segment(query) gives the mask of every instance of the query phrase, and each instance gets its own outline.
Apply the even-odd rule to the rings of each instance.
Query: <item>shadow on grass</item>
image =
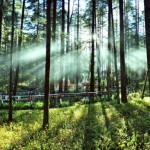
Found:
[[[40,136],[39,139],[37,133],[35,133],[32,136],[34,139],[29,141],[28,144],[33,142],[35,138],[36,139],[38,139],[38,141],[40,149],[50,149],[58,149],[56,150],[63,149],[87,149],[85,150],[92,149],[98,149],[96,148],[100,145],[97,145],[96,141],[98,141],[100,137],[100,131],[102,128],[100,127],[98,122],[95,116],[96,111],[95,106],[91,105],[82,105],[83,110],[82,108],[80,111],[80,107],[76,107],[68,112],[68,109],[64,108],[60,110],[61,113],[57,115],[61,115],[62,112],[63,114],[57,118],[59,119],[58,121],[56,117],[50,119],[50,122],[55,121],[56,123],[50,125],[50,129],[46,131],[44,131],[45,136],[41,136],[42,133],[43,135],[43,131],[40,131]],[[73,113],[77,110],[80,114],[75,120],[75,114]],[[26,141],[23,142],[27,143]]]
[[[31,132],[30,133],[26,135],[26,137],[21,139],[21,144],[18,140],[18,143],[12,144],[11,149],[18,149],[18,147],[25,147],[29,148],[30,146],[34,149],[47,149],[46,147],[50,148],[48,149],[53,149],[58,146],[57,144],[61,142],[63,142],[60,136],[60,132],[65,129],[70,128],[71,128],[69,123],[70,123],[73,117],[73,111],[74,111],[79,108],[77,107],[79,106],[72,108],[70,108],[70,113],[68,113],[68,108],[64,108],[52,110],[50,110],[50,128],[45,130],[44,130],[41,128],[38,129],[38,130]],[[29,112],[27,111],[28,112],[23,112],[19,114],[16,118],[20,120],[22,118],[31,117],[33,117],[28,120],[32,121],[28,123],[34,122],[33,123],[33,125],[36,120],[38,120],[38,110],[35,114],[30,111]],[[33,145],[31,144],[35,142],[37,142],[37,143]],[[55,114],[54,111],[57,110],[57,111]],[[22,119],[24,120],[23,122],[26,120]],[[54,144],[55,142],[56,146]],[[64,143],[63,147],[65,145]],[[53,114],[52,112],[53,110]],[[53,115],[55,116],[52,116]]]
[[[10,123],[8,120],[8,112],[9,114],[8,110],[6,111],[7,110],[3,110],[1,111],[0,112],[0,125],[12,123],[23,122],[31,122],[36,119],[39,119],[37,118],[38,116],[38,112],[41,110],[34,110],[34,112],[33,114],[33,110],[13,110],[13,114],[12,115],[13,119]]]
[[[31,132],[21,139],[21,142],[15,143],[12,144],[11,149],[19,149],[23,148],[30,149],[28,148],[37,149],[77,149],[86,150],[109,149],[134,149],[149,149],[144,145],[148,144],[150,121],[149,123],[150,113],[138,106],[131,103],[125,105],[123,104],[119,105],[111,102],[104,102],[96,104],[78,105],[73,107],[67,108],[54,109],[50,109],[50,128],[46,130],[43,130],[39,127],[32,132]],[[32,111],[22,111],[15,116],[16,123],[22,119],[23,123],[33,123],[40,119],[37,123],[41,123],[42,117],[38,115],[42,112],[30,110]],[[145,104],[143,108],[148,108]],[[146,123],[144,122],[146,117]],[[144,144],[142,143],[144,140]]]
[[[114,104],[110,103],[122,117],[124,119],[126,128],[126,133],[127,135],[125,145],[127,147],[132,147],[132,146],[136,149],[145,149],[150,148],[150,127],[150,112],[148,111],[146,103],[145,103],[141,101],[136,101],[138,102],[132,103],[130,102],[126,104],[120,104],[122,105]]]
[[[109,120],[106,112],[104,103],[102,101],[101,105],[102,109],[102,113],[104,117],[105,121],[106,128],[108,129],[109,125]]]
[[[8,111],[4,110],[0,110],[0,125],[3,125],[4,123],[8,123]]]
[[[100,136],[102,128],[101,127],[99,124],[99,123],[96,117],[96,110],[94,105],[93,104],[89,104],[88,107],[88,113],[85,119],[85,127],[84,134],[83,149],[86,150],[90,150],[99,149],[97,148],[101,146],[97,143],[96,142],[100,140],[101,137]]]

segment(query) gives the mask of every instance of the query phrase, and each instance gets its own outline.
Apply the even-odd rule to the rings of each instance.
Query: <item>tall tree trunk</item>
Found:
[[[70,0],[68,0],[68,7],[67,20],[67,38],[66,51],[66,55],[67,55],[69,51],[69,48],[70,44],[69,46],[70,41],[69,43],[70,37],[69,31],[70,27]],[[67,92],[68,90],[68,70],[67,72],[68,67],[65,67],[65,84],[64,91]],[[65,64],[66,66],[66,63]]]
[[[38,38],[39,30],[39,21],[40,9],[40,4],[39,0],[38,0],[37,9],[37,23],[36,27],[37,29],[36,28],[37,32],[37,36]]]
[[[144,0],[145,14],[145,20],[146,34],[146,42],[147,56],[147,62],[148,74],[149,88],[149,97],[150,95],[150,4],[149,0]]]
[[[101,64],[100,59],[100,47],[96,41],[96,45],[97,59],[97,68],[98,82],[98,91],[101,91],[101,84],[100,71]]]
[[[100,44],[99,46],[98,42],[96,38],[96,48],[97,62],[97,75],[98,81],[97,85],[98,83],[97,90],[100,91],[101,91],[101,79],[100,75],[101,71],[101,67],[100,54]],[[96,17],[96,12],[95,14],[95,26],[96,34],[98,32],[96,24],[97,22],[98,26],[101,22],[100,23],[101,19],[101,15],[97,20]],[[101,36],[101,27],[99,31],[100,33]],[[99,40],[99,34],[97,34],[98,38]],[[100,17],[100,21],[99,19]]]
[[[46,8],[45,10],[46,3],[45,5],[46,1],[47,0],[43,0],[43,9],[42,7],[43,13],[43,18],[47,17],[46,16]],[[42,27],[44,31],[46,30],[45,27],[46,29],[45,25],[46,27],[45,23],[43,23],[43,27]],[[45,34],[43,34],[44,39],[45,38]]]
[[[95,84],[94,75],[94,53],[95,49],[94,44],[94,40],[95,28],[95,24],[94,26],[95,22],[95,13],[96,9],[95,11],[96,7],[96,3],[95,0],[92,0],[92,46],[91,59],[91,63],[90,72],[91,76],[90,81],[90,91],[93,92],[94,92],[94,82]]]
[[[116,92],[116,98],[118,102],[119,103],[120,103],[119,96],[119,83],[118,74],[117,59],[117,53],[115,41],[114,25],[113,13],[112,4],[112,0],[110,0],[110,14],[112,15],[111,19],[112,29],[112,42],[114,53],[114,59],[115,73],[116,81],[115,79],[116,86],[116,90],[117,94]]]
[[[135,18],[136,22],[135,23],[136,27],[135,40],[135,47],[137,51],[139,48],[139,0],[135,0],[135,7],[136,11],[135,9],[136,13]],[[139,87],[139,81],[140,83],[139,78],[138,76],[137,79],[135,89],[138,89]],[[142,63],[139,63],[139,67],[141,64]]]
[[[101,70],[101,76],[103,80],[103,81],[102,85],[103,83],[102,88],[103,92],[105,89],[104,81],[105,77],[105,73],[104,68],[106,68],[105,64],[106,65],[104,62],[104,60],[101,61],[104,63],[101,63],[102,67],[101,66],[102,70],[101,68],[102,72]],[[101,32],[101,48],[103,51],[104,47],[104,26],[102,25]],[[103,15],[101,19],[103,19],[101,21],[103,25],[104,18],[103,17]]]
[[[3,0],[1,0],[0,13],[0,50],[1,52],[1,48],[2,34],[2,26],[3,12]]]
[[[112,33],[111,35],[112,31],[111,33],[112,27],[111,19],[112,15],[110,9],[111,11],[111,3],[112,5],[111,0],[108,0],[108,11],[109,9],[108,14],[108,53],[107,60],[108,58],[107,73],[107,90],[108,94],[107,92],[108,96],[108,100],[110,100],[110,94],[111,80],[110,73],[111,75],[111,57],[112,43]]]
[[[53,94],[55,93],[55,89],[54,85],[55,81],[54,75],[55,77],[55,61],[54,57],[55,59],[56,47],[56,12],[57,4],[57,0],[53,0],[53,17],[52,32],[53,36],[52,37],[52,48],[51,53],[52,51],[51,56],[51,62],[52,62],[50,73],[51,71],[50,78],[51,76],[50,81],[50,93]],[[55,105],[55,99],[52,99],[51,97],[50,102],[50,108],[54,107]]]
[[[121,70],[121,99],[123,103],[126,103],[127,102],[126,89],[126,84],[127,78],[125,64],[124,48],[124,31],[123,16],[123,0],[119,0],[119,4],[120,16],[120,62],[121,66],[120,64]]]
[[[8,120],[11,121],[12,121],[13,117],[12,119],[12,113],[13,109],[12,104],[12,97],[13,83],[12,81],[13,77],[13,57],[14,43],[14,24],[15,18],[14,20],[15,14],[15,0],[13,0],[12,7],[12,22],[11,37],[11,45],[10,60],[10,74],[9,89],[9,116]]]
[[[63,71],[64,71],[63,67],[63,63],[64,59],[63,61],[64,49],[64,39],[65,25],[65,2],[66,1],[62,0],[62,26],[61,33],[62,31],[61,36],[61,47],[60,62],[60,72],[59,87],[59,92],[62,93],[63,83]]]
[[[19,52],[21,51],[22,39],[23,24],[24,20],[24,16],[25,4],[25,0],[23,0],[22,12],[21,23],[20,29],[20,33],[18,41],[18,52],[17,50],[18,54],[18,59],[19,57]],[[16,69],[15,82],[14,80],[15,83],[14,84],[13,95],[16,95],[17,88],[19,79],[19,68],[20,64],[19,66],[20,60],[18,60]]]
[[[141,99],[142,98],[143,99],[144,98],[144,94],[146,87],[147,80],[148,72],[146,72],[144,84],[142,91]]]
[[[135,43],[136,46],[136,49],[140,48],[139,47],[139,0],[135,0],[135,4],[136,14],[135,19],[136,17],[136,33],[135,38],[136,42],[135,40],[136,45]]]
[[[80,1],[78,0],[78,9],[77,22],[77,49],[76,62],[77,62],[76,69],[76,92],[80,91],[79,90],[79,13],[80,9],[79,11],[80,3]]]
[[[37,7],[37,11],[36,9],[37,13],[37,19],[36,32],[37,32],[36,35],[36,41],[38,45],[39,40],[39,36],[38,38],[39,34],[39,22],[40,8],[40,4],[39,0],[38,0]],[[35,72],[36,74],[35,73],[36,79],[35,86],[39,84],[39,71]],[[40,62],[38,61],[40,60],[37,60],[36,65],[38,66]]]
[[[53,51],[52,49],[53,53],[51,54],[51,58],[53,58],[53,65],[51,67],[51,88],[50,89],[52,90],[50,91],[54,93],[55,89],[54,88],[54,79],[55,81],[54,77],[55,67],[54,69],[55,63],[55,59],[54,61],[56,46],[56,12],[57,4],[57,0],[53,0],[53,22],[52,26],[53,24],[52,29],[52,34],[53,32],[52,41],[52,47]]]
[[[44,106],[43,121],[43,128],[45,128],[49,126],[49,96],[50,90],[49,92],[50,86],[49,80],[50,76],[50,58],[51,42],[51,17],[50,19],[51,13],[50,14],[51,10],[51,0],[47,0],[47,13],[46,18],[47,22],[46,31],[46,56],[45,71],[45,89],[44,102]]]

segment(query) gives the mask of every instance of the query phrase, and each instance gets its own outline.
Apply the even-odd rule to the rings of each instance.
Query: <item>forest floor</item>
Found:
[[[150,101],[146,100],[142,100],[139,98],[134,98],[126,104],[118,104],[114,101],[110,101],[108,102],[104,101],[91,104],[87,104],[77,103],[73,106],[69,107],[55,108],[49,110],[50,114],[49,118],[50,124],[49,129],[45,130],[41,129],[42,125],[43,111],[41,110],[17,110],[13,111],[13,122],[8,124],[6,121],[8,116],[8,110],[0,110],[0,150],[14,149],[19,150],[27,150],[31,149],[38,150],[100,150],[118,149],[129,150],[139,149],[148,150],[150,149]]]

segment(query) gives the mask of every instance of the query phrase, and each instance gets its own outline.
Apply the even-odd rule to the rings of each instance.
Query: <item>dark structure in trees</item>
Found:
[[[51,55],[51,57],[55,57],[55,52],[56,46],[55,48],[56,44],[55,41],[56,43],[56,12],[57,4],[57,0],[53,0],[53,17],[52,32],[53,33],[52,40],[52,46],[53,50],[51,51],[53,51],[53,55]],[[51,62],[52,60],[54,65],[51,66],[51,83],[50,88],[51,86],[50,90],[51,88],[51,92],[55,90],[54,87],[54,79],[55,81],[54,77],[55,67],[54,69],[55,61],[54,59],[51,59]]]
[[[111,60],[112,46],[112,21],[111,23],[112,18],[111,20],[112,17],[111,6],[112,8],[111,4],[112,6],[111,0],[108,0],[108,11],[109,9],[108,14],[108,53],[107,60],[108,58],[107,71],[107,85],[108,99],[110,99],[110,94],[111,80],[110,73],[111,75]]]
[[[76,55],[77,59],[76,74],[76,90],[78,93],[79,87],[79,53],[78,55],[79,51],[79,13],[80,9],[79,11],[80,1],[78,0],[78,6],[77,19],[77,57]]]
[[[23,0],[22,13],[21,20],[20,33],[18,41],[18,58],[20,58],[19,53],[21,51],[22,41],[23,25],[24,23],[24,18],[25,4],[25,0]],[[20,61],[18,59],[16,70],[16,72],[14,84],[13,95],[16,95],[17,88],[19,79],[19,68],[20,64],[19,66]]]
[[[112,19],[111,17],[112,21],[112,38],[113,42],[112,40],[113,44],[114,55],[114,59],[115,73],[116,80],[115,82],[116,88],[116,93],[117,91],[116,96],[116,98],[118,102],[119,103],[120,103],[119,94],[119,82],[118,73],[117,58],[117,51],[115,42],[115,38],[114,25],[113,13],[112,4],[112,0],[111,1],[111,5],[110,9],[112,10],[110,10],[112,13]]]
[[[69,33],[70,27],[70,0],[68,0],[68,7],[67,20],[67,37],[66,50],[66,55],[69,51],[69,45],[70,37]],[[64,91],[67,92],[68,90],[68,81],[69,77],[68,79],[69,75],[67,74],[69,74],[67,70],[68,69],[65,65],[65,71],[66,69],[65,74],[65,82]]]
[[[146,41],[147,55],[147,60],[148,74],[149,88],[149,96],[150,94],[150,1],[148,0],[144,0],[145,12],[145,20],[146,34]]]
[[[51,39],[51,23],[50,19],[51,20],[50,18],[51,14],[50,16],[51,8],[51,0],[47,0],[47,18],[46,16],[47,20],[46,33],[46,57],[45,72],[45,89],[44,104],[43,122],[43,128],[48,127],[49,125],[49,94],[50,90],[49,92],[50,86],[49,82],[50,74],[50,55]]]
[[[90,72],[91,76],[90,81],[90,91],[93,92],[94,92],[94,86],[95,82],[94,77],[94,54],[95,56],[94,51],[95,49],[94,44],[95,46],[94,41],[95,27],[94,23],[95,25],[95,16],[96,8],[96,4],[95,0],[92,0],[92,46],[91,59],[91,63]]]
[[[56,51],[55,53],[56,47],[56,12],[57,4],[57,0],[53,0],[53,17],[52,32],[52,48],[51,53],[52,51],[51,58],[51,62],[53,62],[53,66],[52,64],[51,67],[50,73],[51,71],[50,78],[51,76],[50,81],[50,93],[54,94],[55,93],[54,82],[55,82],[54,79],[55,81],[54,75],[55,77],[55,66],[54,68],[55,64],[55,58],[54,60],[55,55]],[[50,106],[51,108],[54,107],[55,103],[52,98],[51,100],[50,98]]]
[[[127,76],[126,73],[125,63],[124,48],[124,31],[123,16],[123,0],[119,0],[120,17],[120,58],[121,74],[121,99],[123,103],[126,103],[127,102],[126,87]]]
[[[12,80],[13,76],[13,57],[14,43],[14,28],[15,14],[15,0],[13,0],[12,7],[12,22],[11,37],[11,45],[10,60],[10,74],[9,89],[9,116],[8,120],[11,121],[12,121],[13,117],[12,119],[12,108],[13,110],[12,105],[12,96],[13,84]]]
[[[63,67],[63,63],[61,62],[63,62],[63,58],[62,57],[64,53],[64,39],[65,25],[65,2],[66,1],[62,0],[62,19],[61,34],[61,47],[60,62],[60,69],[61,75],[59,81],[59,92],[62,93],[63,89],[62,91],[63,85],[63,71],[64,71]]]
[[[3,0],[1,0],[0,7],[0,49],[1,51],[1,47],[2,33],[2,25],[3,11]]]

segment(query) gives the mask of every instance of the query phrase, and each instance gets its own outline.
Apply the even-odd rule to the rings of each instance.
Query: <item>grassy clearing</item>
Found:
[[[109,102],[98,102],[94,104],[90,104],[82,105],[78,103],[73,106],[60,108],[50,109],[50,128],[45,131],[41,129],[42,124],[42,120],[43,110],[16,110],[13,114],[14,118],[13,122],[9,124],[5,123],[7,118],[7,110],[0,111],[0,150],[11,149],[24,150],[33,149],[38,150],[42,149],[47,150],[63,150],[61,149],[70,150],[80,150],[84,149],[88,150],[109,149],[128,149],[126,150],[142,149],[146,150],[150,149],[150,102],[146,100],[142,100],[135,98],[127,104],[123,104],[119,105],[113,101]]]

